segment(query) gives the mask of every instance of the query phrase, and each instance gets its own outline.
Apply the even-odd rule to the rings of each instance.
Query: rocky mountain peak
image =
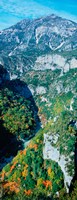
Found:
[[[32,20],[28,19],[25,19],[13,26],[5,30],[0,33],[0,56],[4,63],[8,71],[11,71],[11,73],[17,75],[17,76],[21,75],[25,72],[33,68],[34,69],[36,65],[36,61],[37,61],[40,55],[44,57],[47,57],[47,55],[51,56],[53,54],[61,54],[61,55],[66,52],[68,58],[68,51],[76,51],[77,47],[77,23],[64,19],[53,14],[51,15],[46,17],[42,17],[39,19]],[[53,68],[53,64],[51,60],[52,69]],[[45,69],[45,64],[44,67]]]

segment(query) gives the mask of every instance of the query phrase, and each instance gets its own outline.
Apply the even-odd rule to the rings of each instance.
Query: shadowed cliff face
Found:
[[[0,85],[9,80],[10,80],[10,78],[9,74],[5,68],[0,64]]]
[[[76,132],[76,137],[75,150],[75,164],[76,176],[76,180],[77,178],[77,134]]]
[[[76,133],[75,137],[76,135],[75,148],[74,160],[75,166],[75,173],[73,179],[72,179],[69,191],[71,193],[74,189],[74,185],[77,180],[77,131],[76,129]]]
[[[0,121],[0,170],[2,170],[2,169],[7,163],[12,162],[10,161],[14,158],[13,157],[17,155],[18,150],[24,149],[23,148],[23,142],[19,140],[19,142],[16,137],[17,136],[11,135],[11,133],[4,127],[3,122],[4,121]]]
[[[5,121],[6,120],[1,118],[0,123],[0,161],[1,165],[0,170],[9,162],[10,162],[17,153],[18,151],[19,150],[24,148],[24,143],[26,139],[27,141],[35,135],[38,129],[39,131],[40,127],[40,121],[38,115],[38,109],[36,105],[31,92],[27,85],[22,81],[21,81],[18,79],[11,81],[9,79],[9,75],[7,71],[1,65],[0,68],[0,76],[1,80],[0,85],[0,94],[1,95],[1,91],[3,96],[2,96],[0,96],[0,98],[2,102],[2,97],[3,97],[3,100],[7,98],[9,99],[9,102],[13,103],[13,99],[15,101],[19,101],[21,105],[21,101],[20,100],[21,98],[24,104],[25,100],[28,102],[29,100],[29,106],[28,104],[29,110],[29,112],[33,118],[33,125],[35,122],[35,126],[30,125],[30,129],[31,133],[30,135],[25,137],[25,138],[18,137],[15,133],[12,134],[10,129],[9,129],[4,125]],[[0,107],[0,116],[5,115],[6,111],[7,108],[7,111],[10,107],[10,104],[7,103],[3,106],[7,107],[5,108]],[[28,123],[28,121],[29,119],[25,119],[27,120],[27,122],[24,123]],[[20,128],[19,130],[19,137],[20,135]],[[5,111],[1,110],[4,109],[5,109]],[[6,92],[7,90],[8,92],[8,93]],[[19,107],[18,107],[19,109],[21,108]],[[25,130],[24,130],[25,132],[27,131]],[[4,111],[4,115],[3,113]],[[14,108],[14,105],[13,106]],[[23,117],[23,114],[22,115]]]
[[[69,189],[69,193],[71,193],[75,190],[74,189],[77,179],[77,122],[75,121],[73,121],[72,126],[76,127],[75,128],[75,133],[76,131],[75,136],[75,145],[74,158],[75,171],[74,176],[71,182],[71,184]]]

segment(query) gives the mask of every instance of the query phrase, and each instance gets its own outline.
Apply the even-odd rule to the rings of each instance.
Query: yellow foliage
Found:
[[[24,170],[22,173],[22,176],[26,178],[27,174],[28,174],[28,170]]]
[[[30,128],[29,127],[28,123],[27,125],[26,123],[26,129]]]
[[[22,106],[22,109],[25,109],[25,106]]]
[[[48,176],[52,179],[54,178],[54,170],[53,172],[50,166],[47,171],[48,172]]]
[[[31,141],[30,144],[28,146],[30,149],[33,148],[33,143]]]
[[[31,177],[34,177],[34,174],[31,170],[31,173],[29,173],[33,176]]]
[[[51,167],[49,167],[47,171],[48,171],[48,172],[49,177],[52,171]]]
[[[27,170],[28,166],[27,164],[26,164],[22,173],[22,175],[25,179],[28,173],[28,168]]]
[[[41,179],[40,177],[37,181],[37,186],[38,186],[42,185],[43,181],[42,177]]]
[[[39,139],[37,139],[36,142],[39,143]]]
[[[52,171],[50,175],[50,178],[53,179],[54,177],[54,171]]]

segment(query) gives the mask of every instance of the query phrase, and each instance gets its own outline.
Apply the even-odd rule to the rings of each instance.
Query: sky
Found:
[[[11,26],[15,24],[21,20],[26,18],[35,19],[33,18],[38,18],[42,16],[46,16],[51,14],[53,13],[57,15],[74,21],[77,22],[77,0],[0,0],[0,30],[2,30]]]

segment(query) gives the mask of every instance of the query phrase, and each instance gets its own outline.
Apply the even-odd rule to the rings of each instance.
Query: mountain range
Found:
[[[38,69],[50,69],[54,70],[56,68],[63,68],[65,72],[66,71],[70,70],[69,69],[77,66],[77,58],[76,60],[77,53],[76,48],[77,50],[77,23],[64,19],[53,14],[50,16],[46,17],[35,20],[23,20],[15,25],[7,29],[0,32],[0,60],[5,66],[10,73],[10,76],[14,76],[12,77],[18,76],[16,77],[21,76],[27,71],[31,69],[37,70]],[[73,55],[71,59],[71,52],[73,51]]]

